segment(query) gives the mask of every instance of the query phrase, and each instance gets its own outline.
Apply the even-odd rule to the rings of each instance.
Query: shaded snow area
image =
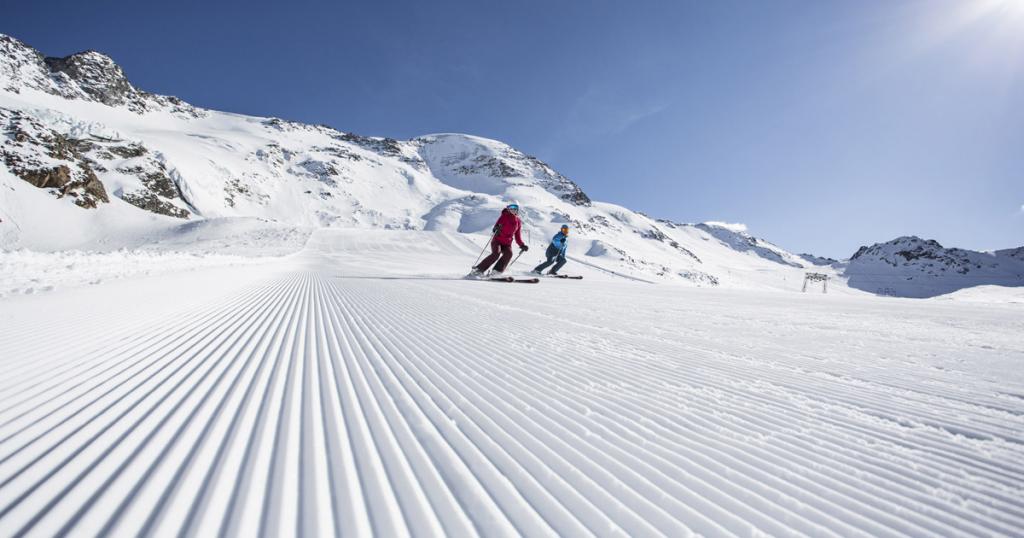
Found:
[[[935,300],[951,300],[982,303],[1009,303],[1024,304],[1024,287],[1017,287],[1011,288],[1002,286],[984,285],[964,289],[948,294],[935,297]]]
[[[564,271],[584,275],[581,281],[543,280],[535,286],[454,279],[481,247],[471,236],[447,232],[317,230],[298,254],[230,267],[213,267],[0,299],[0,535],[134,536],[527,535],[1013,536],[1024,528],[1024,309],[1017,305],[650,285],[571,261]]]

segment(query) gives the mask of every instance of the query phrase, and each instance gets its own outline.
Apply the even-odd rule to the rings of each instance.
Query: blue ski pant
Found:
[[[547,260],[539,265],[533,270],[536,272],[541,272],[550,265],[555,264],[549,273],[557,273],[567,261],[561,250],[556,247],[549,245],[545,253]]]

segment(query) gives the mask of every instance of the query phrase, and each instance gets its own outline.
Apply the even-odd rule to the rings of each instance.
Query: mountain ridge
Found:
[[[541,243],[559,223],[569,223],[575,230],[572,254],[616,272],[704,286],[792,288],[806,270],[824,271],[840,282],[861,253],[842,263],[810,255],[796,255],[728,223],[677,223],[590,198],[580,185],[541,160],[499,141],[458,133],[432,133],[404,140],[349,133],[324,125],[214,111],[196,107],[177,98],[137,90],[113,59],[98,51],[85,51],[60,58],[49,58],[16,39],[0,34],[0,125],[7,136],[0,142],[0,156],[8,172],[59,201],[70,200],[79,210],[100,211],[104,216],[73,217],[47,202],[58,220],[70,218],[87,228],[117,229],[119,220],[136,227],[178,228],[183,221],[241,217],[262,219],[280,226],[351,227],[486,233],[503,205],[517,199],[523,207],[524,229],[530,239]],[[38,230],[48,225],[43,219],[23,210],[20,217],[27,225],[0,234],[3,248],[95,248],[102,243],[86,231],[81,232],[84,242],[57,241]],[[27,200],[21,185],[9,181],[8,190]],[[17,212],[11,202],[0,201],[0,211]],[[1004,256],[1008,264],[1015,263],[1019,256]]]

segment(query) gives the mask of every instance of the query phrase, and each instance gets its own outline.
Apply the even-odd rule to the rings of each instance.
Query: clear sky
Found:
[[[402,138],[437,132],[463,132],[499,139],[547,161],[597,199],[683,222],[714,220],[745,223],[753,234],[795,251],[847,258],[858,246],[912,234],[967,248],[990,249],[1024,245],[1024,0],[957,0],[543,1],[234,2],[5,1],[0,29],[55,57],[91,48],[112,55],[138,87],[210,108],[327,124],[345,131]]]

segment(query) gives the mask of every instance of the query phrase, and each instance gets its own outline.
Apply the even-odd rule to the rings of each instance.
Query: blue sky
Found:
[[[191,2],[145,3],[101,1],[91,2],[12,2],[4,6],[0,29],[53,56],[94,48],[114,57],[137,86],[211,108],[327,124],[346,131],[403,138],[435,132],[465,132],[502,140],[544,160],[578,183],[594,198],[684,222],[714,220],[745,223],[751,232],[795,251],[846,258],[860,245],[912,234],[967,248],[990,249],[1024,245],[1024,0],[915,0],[580,2],[556,1],[476,2]]]

